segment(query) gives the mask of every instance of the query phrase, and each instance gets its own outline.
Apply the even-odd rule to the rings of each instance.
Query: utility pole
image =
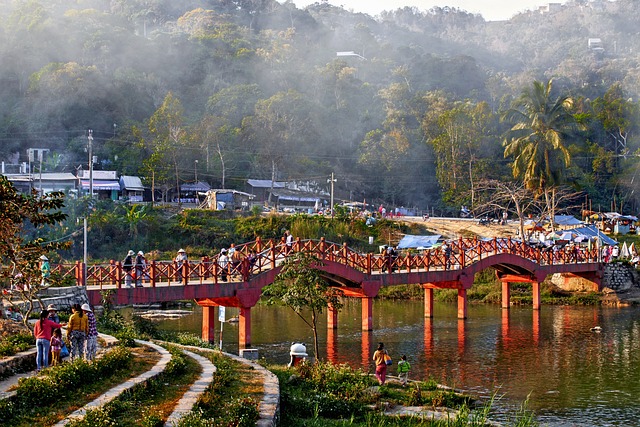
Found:
[[[91,198],[93,198],[93,154],[92,149],[93,135],[92,137],[93,132],[90,128],[88,131],[88,141],[89,163],[89,193]]]
[[[86,286],[87,268],[88,249],[87,245],[88,243],[87,228],[87,218],[86,215],[83,219],[83,261],[84,265],[83,272],[83,279],[85,282]]]
[[[334,184],[337,180],[334,178],[334,174],[332,171],[331,176],[331,178],[327,181],[331,183],[330,190],[330,204],[331,216],[333,219],[334,215]]]

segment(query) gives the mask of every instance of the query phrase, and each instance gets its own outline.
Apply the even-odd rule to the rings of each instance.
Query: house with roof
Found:
[[[318,210],[328,203],[330,196],[326,189],[320,184],[315,181],[295,181],[287,182],[277,181],[272,184],[272,180],[263,180],[249,179],[247,182],[247,193],[254,195],[256,201],[260,202],[271,201],[271,205],[281,209],[306,210]]]
[[[121,198],[134,202],[140,202],[144,201],[144,193],[145,189],[142,183],[140,178],[136,176],[131,176],[121,175],[119,181],[121,194]]]
[[[272,188],[275,190],[278,189],[282,189],[286,188],[286,183],[281,181],[276,181],[272,184],[271,180],[252,179],[248,179],[246,185],[245,192],[250,194],[254,196],[255,200],[261,202],[269,200],[269,194]]]
[[[5,174],[8,180],[22,193],[30,193],[33,188],[45,194],[53,192],[62,192],[66,193],[76,191],[77,187],[77,177],[71,173],[65,172],[42,172],[44,173],[23,174]]]
[[[81,170],[78,175],[78,180],[79,190],[87,194],[92,186],[94,195],[102,199],[118,200],[121,188],[119,179],[117,177],[117,172],[115,171],[93,170],[93,174],[90,178],[90,171],[86,170]]]

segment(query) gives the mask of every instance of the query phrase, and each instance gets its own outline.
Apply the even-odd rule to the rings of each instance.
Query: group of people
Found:
[[[143,251],[138,251],[137,256],[133,250],[129,250],[127,255],[122,263],[122,267],[125,273],[124,283],[125,281],[125,287],[129,288],[133,287],[133,279],[135,276],[135,287],[142,287],[142,281],[146,273],[147,267],[147,263]]]
[[[380,385],[385,385],[387,373],[388,366],[392,366],[392,360],[383,343],[380,342],[372,358],[375,365],[375,375]],[[398,363],[397,369],[398,377],[402,386],[405,387],[408,382],[408,376],[411,369],[410,363],[407,360],[406,355],[402,355]]]
[[[39,318],[34,325],[33,334],[36,340],[36,366],[38,371],[49,366],[49,362],[55,366],[61,362],[62,357],[61,353],[66,346],[62,333],[62,328],[66,328],[70,348],[69,353],[72,361],[78,358],[83,358],[88,361],[94,360],[97,352],[97,339],[98,335],[96,318],[89,305],[86,303],[81,305],[75,303],[72,307],[72,314],[67,323],[61,323],[55,306],[49,305],[46,310],[41,311]]]

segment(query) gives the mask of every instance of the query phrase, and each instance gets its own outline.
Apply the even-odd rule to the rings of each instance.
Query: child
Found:
[[[59,364],[61,360],[60,358],[60,354],[63,344],[62,334],[60,328],[56,328],[51,338],[50,342],[52,357],[52,366],[55,366]]]
[[[406,355],[402,355],[401,359],[398,363],[398,376],[403,387],[407,385],[408,378],[408,374],[411,368],[410,364],[407,360]]]

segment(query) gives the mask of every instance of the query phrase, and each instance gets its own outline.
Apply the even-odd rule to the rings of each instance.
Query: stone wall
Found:
[[[637,269],[627,264],[619,263],[611,263],[604,266],[603,281],[603,293],[614,292],[619,294],[637,291],[640,291],[640,278]]]
[[[52,287],[41,292],[41,299],[45,309],[49,304],[53,304],[59,310],[70,310],[71,306],[76,303],[83,304],[89,302],[85,287],[79,286],[72,286],[70,287],[60,287],[56,288]],[[40,309],[38,306],[36,309]]]
[[[640,302],[640,275],[637,269],[627,264],[615,262],[604,265],[602,281],[602,292],[611,297],[612,302],[622,303],[623,302]],[[564,290],[572,292],[582,292],[597,291],[597,286],[592,282],[582,278],[569,274],[555,274],[550,277],[550,281],[555,285]]]

